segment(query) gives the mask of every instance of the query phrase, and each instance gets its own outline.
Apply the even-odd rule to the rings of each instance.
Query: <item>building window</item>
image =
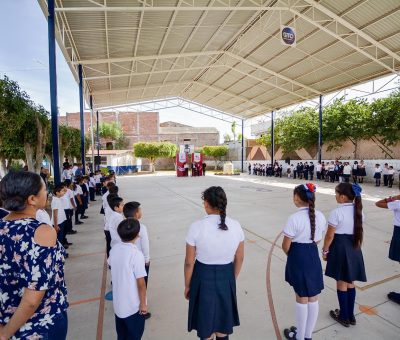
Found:
[[[192,140],[190,139],[185,139],[182,141],[186,142],[190,142]]]

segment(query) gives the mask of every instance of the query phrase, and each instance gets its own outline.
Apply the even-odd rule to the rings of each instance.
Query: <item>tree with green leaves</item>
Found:
[[[385,98],[376,99],[371,105],[372,117],[372,122],[371,127],[374,133],[374,135],[383,145],[388,146],[392,146],[396,144],[400,139],[400,89],[398,89]]]
[[[231,136],[227,133],[226,132],[223,136],[225,144],[226,143],[231,141]]]
[[[227,146],[223,145],[224,146],[203,146],[202,151],[203,155],[204,153],[205,155],[213,158],[215,162],[215,170],[217,170],[217,167],[218,161],[221,161],[223,157],[227,155],[229,150]]]
[[[231,129],[233,136],[233,140],[235,143],[236,139],[236,125],[237,125],[236,121],[233,121],[231,124]]]
[[[169,142],[141,142],[134,144],[133,150],[135,157],[148,159],[150,163],[150,171],[155,173],[155,163],[157,159],[162,158],[168,158],[175,157],[177,150],[177,146]]]
[[[0,138],[0,162],[4,172],[4,166],[6,157],[9,163],[14,159],[24,159],[30,171],[39,172],[45,152],[45,143],[50,125],[47,111],[41,106],[34,104],[30,99],[27,93],[21,90],[17,82],[11,80],[5,76],[0,82],[0,129],[2,132]],[[24,152],[24,157],[20,157],[22,149]]]
[[[120,124],[116,122],[108,123],[104,122],[99,124],[99,137],[102,138],[107,139],[111,139],[116,150],[117,149],[124,149],[128,147],[129,145],[129,140],[125,137],[122,129]],[[96,135],[96,128],[94,132]]]
[[[343,141],[347,139],[353,143],[354,147],[354,158],[357,158],[357,150],[358,142],[362,139],[369,139],[374,133],[372,126],[372,112],[371,107],[367,101],[363,99],[354,99],[344,102],[344,98],[340,98],[335,100],[332,104],[323,109],[323,120],[324,140],[329,143],[328,150],[337,148],[341,146]]]
[[[242,141],[243,137],[242,133],[239,133],[238,136],[238,141]]]

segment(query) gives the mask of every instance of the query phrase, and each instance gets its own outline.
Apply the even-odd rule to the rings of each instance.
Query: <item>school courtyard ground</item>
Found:
[[[296,210],[292,202],[292,188],[301,181],[250,176],[245,174],[229,177],[216,176],[211,174],[200,178],[177,178],[171,173],[161,173],[154,175],[122,177],[117,179],[121,197],[126,201],[135,200],[142,203],[143,223],[147,225],[150,239],[151,263],[148,293],[148,305],[153,317],[147,321],[143,340],[173,340],[196,339],[196,333],[188,333],[186,328],[188,303],[183,296],[183,267],[185,248],[185,236],[190,224],[204,215],[200,193],[209,186],[221,185],[228,195],[228,215],[240,221],[246,236],[244,265],[237,284],[237,291],[241,326],[234,329],[233,339],[249,340],[280,339],[283,328],[295,324],[294,305],[294,293],[284,279],[285,255],[280,247],[282,239],[280,233],[288,216]],[[356,311],[357,326],[346,328],[334,322],[328,315],[330,309],[338,308],[334,280],[325,277],[325,288],[320,297],[320,314],[313,339],[400,339],[400,306],[386,299],[389,291],[400,291],[400,265],[389,260],[387,256],[393,227],[391,211],[375,208],[374,201],[398,193],[398,189],[376,188],[369,184],[364,186],[365,237],[363,247],[368,283],[357,283]],[[100,198],[90,206],[88,213],[89,219],[77,228],[78,234],[68,237],[73,244],[69,250],[70,257],[66,265],[66,277],[69,293],[69,339],[116,339],[112,302],[104,300],[104,293],[110,291],[110,275],[105,261],[103,225],[103,215],[99,214]],[[327,216],[336,205],[333,184],[318,182],[317,208]]]

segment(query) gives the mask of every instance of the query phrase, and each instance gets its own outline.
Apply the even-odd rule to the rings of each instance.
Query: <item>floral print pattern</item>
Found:
[[[19,330],[12,339],[42,339],[53,324],[53,320],[59,313],[63,312],[68,308],[67,293],[64,277],[65,250],[59,241],[54,247],[42,247],[34,242],[34,233],[40,224],[37,220],[30,218],[11,221],[0,220],[0,324],[5,324],[9,321],[19,304],[25,288],[39,291],[46,290],[45,295],[35,314]]]

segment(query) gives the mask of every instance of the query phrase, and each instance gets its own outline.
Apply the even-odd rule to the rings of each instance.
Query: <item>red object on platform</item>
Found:
[[[176,157],[176,165],[177,177],[187,177],[189,172],[189,167],[185,168],[185,166],[188,162],[188,157],[187,153],[183,154],[179,154],[179,152],[177,152]]]

